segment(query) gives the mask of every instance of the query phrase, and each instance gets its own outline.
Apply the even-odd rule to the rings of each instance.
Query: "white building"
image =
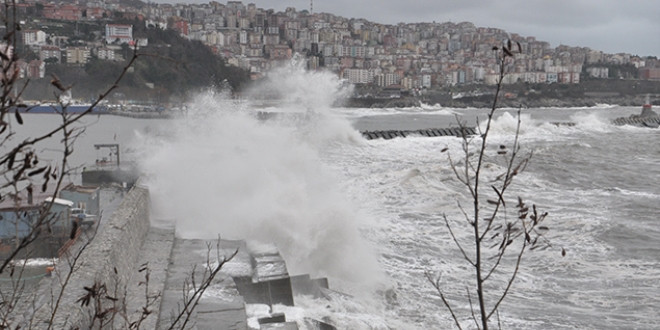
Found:
[[[114,45],[111,49],[111,47],[104,47],[96,49],[96,54],[98,58],[102,60],[115,61],[119,61],[123,60],[123,58],[120,54],[120,49],[113,48],[115,47],[119,47]]]
[[[25,45],[45,45],[46,43],[46,38],[47,36],[45,32],[40,30],[27,30],[23,32],[23,38]]]
[[[66,64],[74,64],[83,65],[87,63],[90,57],[91,53],[90,49],[87,47],[66,47]]]
[[[53,46],[42,46],[39,53],[40,59],[41,60],[43,61],[47,59],[52,58],[56,59],[56,63],[60,63],[61,61],[61,50],[59,47]]]
[[[372,83],[374,80],[374,73],[372,70],[360,69],[345,69],[343,73],[343,78],[346,79],[351,83],[356,84],[363,84]]]
[[[248,32],[244,30],[241,30],[239,34],[239,43],[242,44],[247,44],[248,42]]]
[[[106,24],[105,35],[106,43],[110,44],[114,43],[121,44],[125,43],[129,43],[133,40],[132,31],[132,25],[116,24]]]
[[[609,76],[609,69],[606,67],[590,67],[585,70],[588,72],[591,77],[598,78],[607,79]]]
[[[423,74],[422,77],[422,84],[421,82],[422,87],[427,88],[431,88],[432,86],[432,78],[430,74]]]
[[[398,75],[397,75],[393,73],[384,73],[386,74],[382,74],[375,76],[375,82],[376,80],[378,86],[383,87],[385,87],[398,84],[400,80]]]

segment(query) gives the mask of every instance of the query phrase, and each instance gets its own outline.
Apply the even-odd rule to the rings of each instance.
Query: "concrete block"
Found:
[[[239,277],[235,277],[234,281],[239,292],[244,298],[246,303],[251,304],[266,304],[270,306],[277,304],[281,304],[289,306],[294,306],[293,296],[290,279],[288,278],[262,282],[253,282],[251,278]]]
[[[309,318],[305,318],[305,324],[308,329],[319,330],[336,330],[338,329],[334,326],[326,322],[314,319]]]
[[[268,317],[263,317],[258,319],[258,322],[261,326],[261,324],[280,323],[286,322],[286,317],[284,313],[275,313]]]
[[[197,329],[208,329],[247,330],[247,317],[244,305],[241,301],[226,302],[216,301],[206,301],[197,306],[195,310],[196,315],[195,324]]]
[[[319,279],[315,279],[311,280],[315,283],[316,286],[320,288],[329,289],[329,283],[327,278],[317,278]]]
[[[299,329],[296,322],[286,322],[282,323],[275,323],[265,324],[260,326],[260,330],[297,330]]]
[[[329,289],[327,278],[311,279],[308,274],[295,276],[290,278],[291,282],[292,290],[294,295],[305,295],[312,296],[315,298],[323,298],[325,297],[320,289]]]

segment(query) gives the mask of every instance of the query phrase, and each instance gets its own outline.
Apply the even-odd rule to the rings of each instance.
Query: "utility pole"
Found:
[[[310,14],[313,14],[313,0],[310,0]]]

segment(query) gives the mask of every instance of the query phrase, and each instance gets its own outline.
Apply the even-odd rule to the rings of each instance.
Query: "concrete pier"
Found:
[[[228,256],[238,249],[239,253],[233,263],[249,266],[247,263],[248,255],[244,250],[246,245],[241,241],[220,241],[219,250],[216,251],[216,244],[208,244],[202,240],[189,240],[177,238],[173,241],[172,249],[166,251],[172,254],[164,260],[169,260],[165,278],[158,283],[164,285],[160,292],[162,293],[162,301],[157,311],[158,318],[156,326],[146,328],[155,329],[168,329],[174,322],[174,316],[182,312],[184,301],[183,296],[184,292],[192,293],[190,288],[185,288],[184,283],[192,284],[193,280],[198,285],[203,281],[207,260],[211,260],[211,268],[217,260],[216,252],[223,256]],[[244,298],[239,292],[233,279],[228,273],[221,270],[194,309],[189,324],[195,324],[197,329],[216,329],[239,330],[247,329],[247,317]],[[181,326],[184,322],[179,322],[177,328]],[[152,254],[149,259],[154,259]]]
[[[236,256],[223,266],[191,313],[188,326],[193,325],[195,329],[211,329],[248,330],[247,304],[273,305],[278,304],[293,306],[296,293],[323,298],[322,290],[329,288],[327,279],[313,279],[308,275],[290,276],[284,259],[275,246],[267,250],[251,251],[245,241],[184,239],[176,237],[174,221],[150,220],[149,190],[138,182],[102,218],[99,231],[79,257],[59,303],[54,303],[58,293],[69,274],[72,258],[60,258],[52,275],[40,281],[35,295],[24,303],[14,324],[23,328],[32,327],[36,324],[52,324],[55,329],[86,329],[99,326],[98,311],[111,310],[104,328],[123,329],[139,321],[142,329],[168,329],[184,306],[184,292],[190,294],[193,289],[184,285],[194,283],[198,286],[202,283],[208,262],[213,266],[225,256],[230,256],[238,250]],[[260,321],[259,329],[298,329],[297,325],[283,315],[272,315]],[[82,298],[93,288],[100,285],[108,290],[99,298],[93,298],[86,304]],[[316,320],[304,320],[320,326],[309,329],[334,329],[332,325]],[[82,238],[68,249],[73,254],[89,241]]]

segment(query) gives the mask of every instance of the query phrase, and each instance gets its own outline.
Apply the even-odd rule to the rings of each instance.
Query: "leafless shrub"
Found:
[[[91,322],[89,329],[96,329],[112,328],[127,329],[140,329],[142,324],[154,311],[155,305],[161,295],[160,291],[156,293],[151,293],[149,288],[150,276],[150,270],[147,264],[142,264],[138,272],[144,274],[144,280],[140,281],[139,286],[143,286],[145,291],[145,302],[136,313],[127,310],[127,302],[126,285],[123,289],[123,295],[120,295],[119,281],[116,279],[110,291],[108,285],[97,280],[90,286],[83,286],[84,292],[77,300],[81,307],[87,308]],[[115,269],[115,276],[119,275]]]
[[[56,328],[56,319],[69,312],[63,310],[62,302],[66,292],[71,290],[73,275],[82,269],[82,256],[92,242],[99,227],[81,234],[81,229],[75,226],[69,233],[70,243],[66,247],[53,270],[53,283],[49,296],[35,297],[44,292],[34,292],[30,298],[25,293],[25,263],[19,264],[12,261],[22,254],[29,258],[29,247],[38,240],[53,234],[54,224],[61,219],[51,213],[54,200],[65,183],[65,179],[74,171],[69,161],[77,139],[84,133],[85,128],[80,119],[87,115],[114,91],[138,58],[143,56],[162,57],[156,54],[145,54],[137,52],[137,46],[116,80],[83,111],[78,113],[68,112],[69,102],[65,96],[73,87],[52,74],[51,84],[55,89],[54,95],[58,104],[52,108],[59,116],[59,123],[52,129],[31,131],[29,137],[22,139],[17,138],[16,128],[30,126],[29,117],[22,115],[34,108],[23,102],[22,96],[29,86],[30,80],[21,81],[18,63],[20,59],[17,49],[18,32],[21,28],[17,14],[15,0],[6,0],[2,5],[4,10],[0,16],[6,32],[0,45],[0,201],[11,201],[16,209],[16,238],[5,258],[0,261],[0,274],[9,272],[12,285],[10,290],[0,289],[0,328]],[[145,277],[139,284],[145,288],[145,302],[136,313],[127,310],[126,297],[127,286],[121,287],[119,279],[110,284],[97,280],[90,284],[82,286],[83,293],[76,299],[79,305],[90,312],[91,328],[118,328],[139,329],[148,316],[153,313],[161,293],[151,293],[149,287],[150,271],[146,263],[138,269]],[[218,244],[217,266],[211,265],[211,245],[201,282],[196,281],[196,269],[192,270],[190,280],[185,283],[181,309],[174,315],[171,329],[189,327],[191,315],[204,293],[225,263],[234,257],[237,251],[228,257],[220,255]],[[40,159],[40,151],[45,141],[54,138],[60,138],[61,151],[56,159]],[[48,195],[52,201],[26,211],[21,207],[37,192]],[[31,315],[16,316],[17,308],[21,305],[30,305]],[[18,235],[18,224],[26,224],[27,232]]]
[[[19,126],[30,127],[29,118],[22,114],[28,112],[33,108],[22,101],[23,92],[29,87],[30,80],[20,81],[19,61],[20,57],[16,49],[18,34],[21,29],[16,13],[16,0],[3,1],[2,21],[6,31],[0,44],[0,202],[8,201],[14,206],[15,214],[16,237],[5,257],[0,262],[0,274],[9,271],[12,282],[12,288],[0,290],[3,301],[0,305],[0,327],[16,327],[10,323],[15,319],[16,307],[25,297],[23,272],[25,265],[16,265],[13,261],[18,256],[30,257],[29,249],[37,240],[52,236],[55,222],[63,220],[51,213],[54,202],[64,184],[66,179],[74,170],[69,163],[69,158],[74,151],[74,144],[85,128],[80,122],[83,117],[91,113],[96,106],[116,89],[128,70],[141,55],[136,51],[116,80],[83,111],[78,113],[68,113],[69,101],[63,96],[70,91],[71,87],[52,75],[51,85],[55,87],[55,97],[59,104],[52,109],[59,114],[60,121],[54,128],[38,130],[31,128],[29,137],[21,139],[17,137],[16,130]],[[54,318],[58,311],[60,300],[69,283],[72,273],[79,269],[78,259],[95,235],[95,229],[92,234],[85,237],[85,242],[75,247],[75,251],[69,251],[59,260],[60,266],[55,268],[58,284],[57,292],[51,292],[51,315],[48,328],[52,328]],[[59,137],[61,148],[58,159],[40,159],[40,149],[44,141]],[[32,197],[37,193],[46,194],[51,198],[51,202],[32,205]],[[88,288],[95,293],[103,291],[104,287],[94,285]],[[69,238],[77,237],[78,228],[74,227]],[[19,235],[19,225],[28,228]]]
[[[498,320],[497,324],[501,327],[499,319],[499,308],[502,302],[509,293],[520,270],[521,261],[527,251],[550,247],[550,242],[543,236],[549,228],[543,225],[548,213],[537,210],[536,205],[527,205],[520,196],[513,205],[508,196],[509,189],[517,175],[524,171],[533,154],[521,155],[519,140],[521,120],[519,112],[516,132],[511,146],[502,145],[496,146],[496,154],[501,157],[504,164],[504,171],[491,182],[486,182],[482,174],[487,150],[490,146],[488,139],[508,61],[521,51],[520,45],[509,40],[500,47],[493,47],[493,51],[497,54],[499,66],[499,79],[496,86],[496,91],[484,130],[480,132],[480,140],[466,135],[462,136],[462,161],[456,163],[448,152],[448,160],[456,178],[468,190],[472,205],[470,209],[464,208],[459,201],[458,206],[464,219],[463,223],[471,235],[470,243],[461,242],[457,237],[454,226],[445,214],[443,219],[450,235],[462,257],[474,270],[474,277],[466,281],[466,298],[470,307],[470,316],[477,328],[487,330],[494,315]],[[427,271],[426,277],[434,287],[458,328],[462,328],[460,320],[446,294],[440,278]],[[509,215],[507,209],[515,209],[515,215]],[[486,282],[496,282],[486,288]],[[476,292],[476,302],[472,300]],[[440,152],[445,152],[449,149],[445,148]]]
[[[126,310],[126,304],[124,304],[124,309],[122,314],[127,324],[127,328],[132,329],[139,329],[143,322],[154,312],[153,308],[156,303],[163,294],[159,292],[155,293],[151,293],[149,288],[150,276],[150,270],[147,263],[140,266],[139,272],[144,274],[144,281],[139,282],[139,286],[144,286],[144,293],[145,303],[137,314],[137,316],[134,321]]]

